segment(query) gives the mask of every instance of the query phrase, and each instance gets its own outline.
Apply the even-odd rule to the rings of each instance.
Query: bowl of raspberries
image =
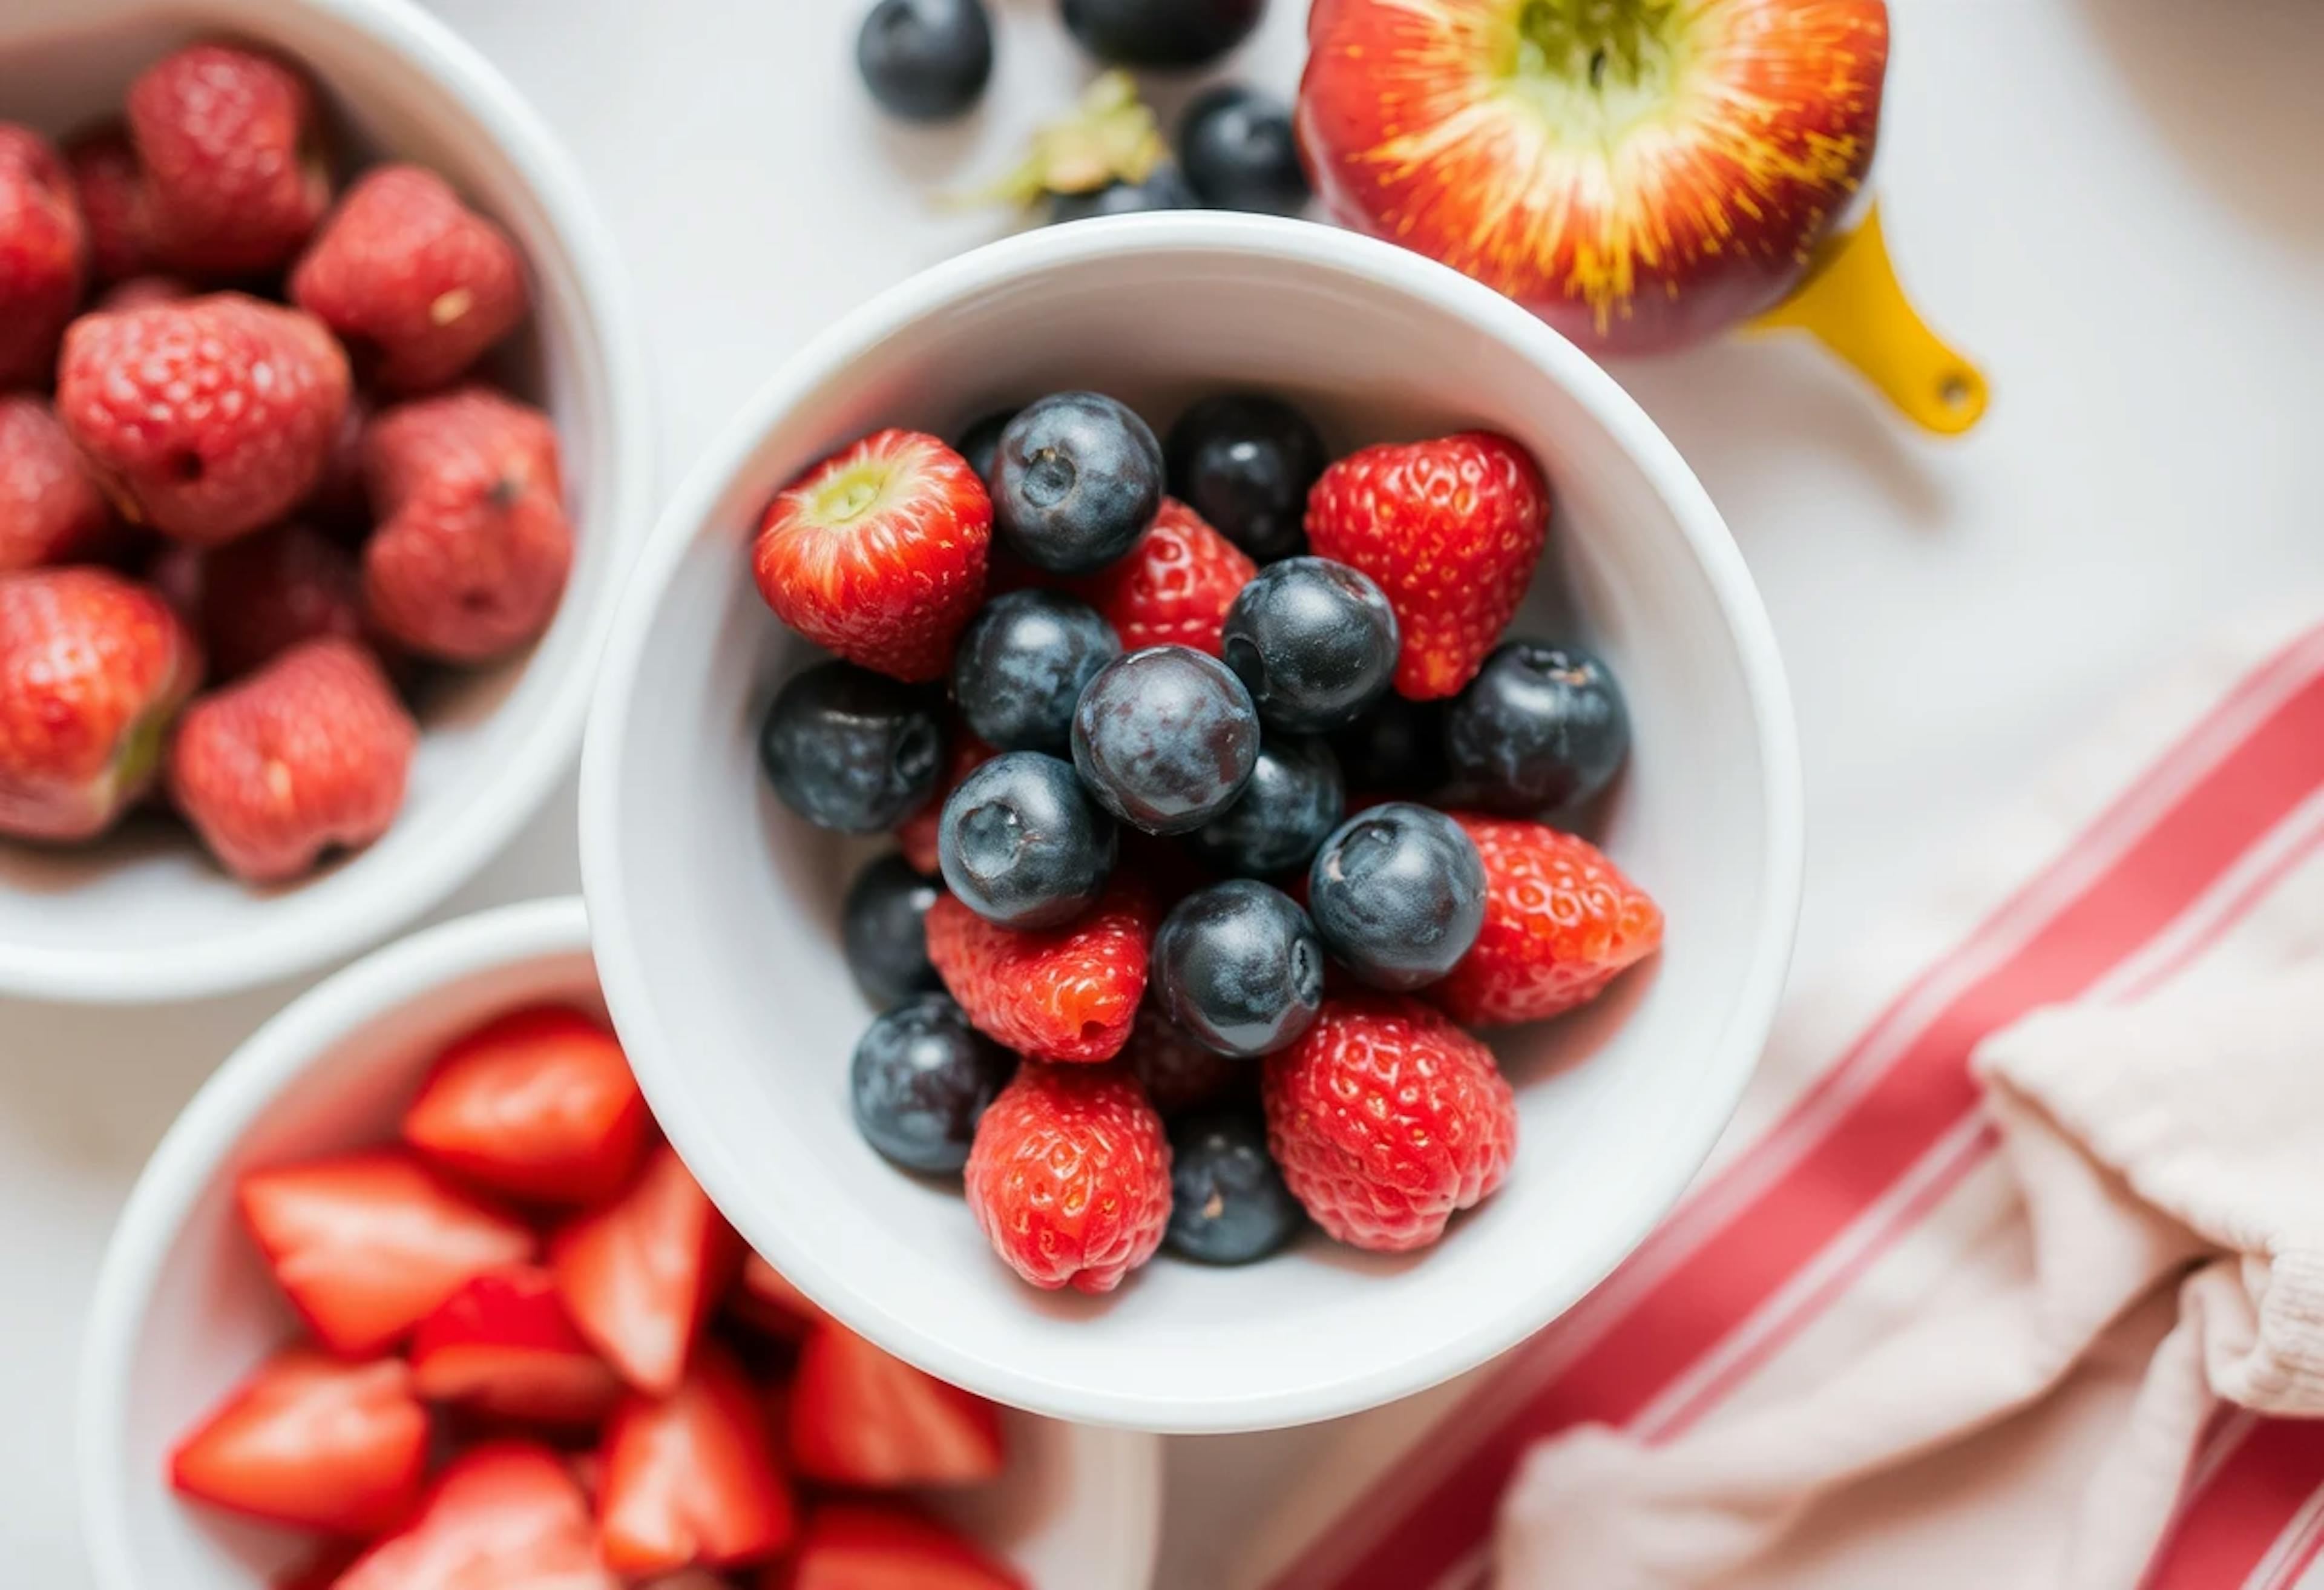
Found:
[[[619,616],[584,751],[582,860],[610,1011],[665,1129],[721,1208],[819,1305],[901,1356],[995,1399],[1067,1417],[1176,1431],[1259,1428],[1348,1412],[1457,1374],[1550,1321],[1605,1274],[1666,1209],[1708,1152],[1757,1057],[1789,956],[1802,823],[1788,698],[1760,604],[1718,514],[1666,440],[1600,369],[1531,318],[1455,273],[1369,240],[1273,218],[1135,217],[1007,241],[930,271],[830,330],[774,379],[666,511]]]
[[[646,393],[609,250],[559,152],[492,70],[429,20],[401,4],[165,5],[140,0],[30,1],[0,23],[0,990],[79,1000],[197,996],[290,975],[360,947],[429,906],[482,864],[549,791],[576,742],[590,670],[649,482]]]

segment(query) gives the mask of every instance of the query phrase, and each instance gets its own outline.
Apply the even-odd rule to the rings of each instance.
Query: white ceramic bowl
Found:
[[[116,111],[135,72],[189,36],[222,32],[262,41],[307,62],[326,87],[333,117],[355,150],[410,158],[436,167],[516,236],[528,260],[536,299],[521,385],[557,420],[578,547],[570,585],[550,632],[523,657],[463,679],[431,699],[403,813],[379,843],[294,887],[254,891],[226,875],[181,829],[135,819],[108,842],[88,850],[37,848],[0,840],[0,993],[93,1002],[138,1002],[198,996],[266,982],[318,966],[376,941],[440,901],[510,839],[571,765],[597,655],[625,569],[650,514],[654,439],[648,374],[612,247],[564,153],[504,79],[439,23],[401,0],[8,0],[0,6],[0,114],[62,135]]]
[[[1342,1414],[1431,1385],[1503,1350],[1572,1304],[1650,1229],[1706,1155],[1757,1058],[1783,978],[1794,922],[1803,836],[1794,728],[1775,643],[1737,549],[1692,475],[1641,411],[1572,346],[1486,289],[1418,256],[1321,226],[1194,213],[1082,224],[1016,237],[936,267],[852,315],[802,351],[743,411],[666,510],[623,602],[584,747],[582,862],[610,1010],[670,1138],[729,1216],[817,1301],[895,1353],[996,1398],[1057,1416],[1181,1432],[1269,1427]],[[1374,1258],[1314,1238],[1269,1263],[1226,1271],[1158,1259],[1109,1299],[1038,1293],[1017,1281],[990,1253],[958,1193],[895,1172],[860,1139],[850,1120],[845,1063],[870,1013],[846,975],[835,922],[853,851],[783,812],[758,772],[752,732],[779,678],[798,653],[752,588],[746,548],[770,494],[828,448],[882,423],[953,433],[983,411],[1065,386],[1112,392],[1164,425],[1197,394],[1245,384],[1284,391],[1308,407],[1340,448],[1483,424],[1514,434],[1544,461],[1559,503],[1552,548],[1528,616],[1600,648],[1622,679],[1635,716],[1636,758],[1608,810],[1603,839],[1669,914],[1666,952],[1584,1016],[1513,1035],[1501,1048],[1521,1095],[1521,1149],[1507,1187],[1425,1254]]]
[[[298,1548],[290,1538],[180,1503],[165,1483],[166,1455],[177,1438],[295,1326],[233,1210],[232,1186],[245,1169],[386,1140],[437,1048],[499,1012],[546,999],[601,1010],[583,904],[570,897],[498,909],[424,930],[338,972],[274,1017],[228,1059],[173,1126],[134,1188],[106,1257],[87,1331],[80,1391],[78,1456],[84,1530],[100,1590],[261,1590]],[[960,1501],[959,1516],[1024,1567],[1038,1590],[1143,1590],[1150,1576],[1160,1504],[1157,1445],[1148,1436],[1077,1428],[1019,1414],[1012,1417],[1010,1468],[1001,1483]]]

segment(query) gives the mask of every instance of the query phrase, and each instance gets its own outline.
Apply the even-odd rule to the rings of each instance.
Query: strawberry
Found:
[[[964,1175],[971,1211],[1001,1258],[1025,1280],[1048,1290],[1068,1286],[1091,1294],[1109,1291],[1155,1253],[1165,1231],[1171,1204],[1170,1151],[1160,1117],[1125,1066],[1056,1066],[1028,1062],[989,1107],[979,1123]]]
[[[1031,1058],[1056,1061],[1101,1062],[1117,1054],[1126,1042],[1146,986],[1148,949],[1156,919],[1148,892],[1136,881],[1118,875],[1096,905],[1073,922],[1056,929],[1013,929],[987,921],[950,893],[939,895],[925,919],[930,961],[976,1027],[1004,1045]]]
[[[742,1244],[669,1147],[663,1144],[651,1151],[627,1188],[613,1201],[573,1219],[553,1234],[549,1261],[560,1295],[579,1330],[618,1370],[629,1384],[650,1394],[667,1395],[678,1387],[706,1314],[724,1293],[741,1261]]]
[[[122,282],[152,269],[143,175],[124,124],[114,120],[72,140],[64,153],[88,237],[91,274],[100,282]]]
[[[754,575],[762,597],[782,621],[817,644],[848,660],[909,683],[934,680],[946,672],[958,635],[981,604],[991,538],[992,507],[983,482],[958,454],[934,436],[887,429],[872,434],[817,462],[779,494],[764,511],[753,551]]]
[[[795,1530],[794,1505],[761,1397],[726,1351],[706,1344],[677,1390],[660,1400],[632,1393],[606,1426],[601,1450],[603,1477],[598,1504],[600,1552],[607,1566],[630,1577],[669,1573],[693,1566],[721,1569],[766,1561],[788,1545]]]
[[[645,1148],[651,1121],[618,1041],[603,1024],[568,1008],[538,1005],[506,1013],[456,1040],[443,1049],[402,1120],[402,1137],[437,1165],[499,1194],[528,1201],[591,1206],[612,1197],[627,1184]]]
[[[151,786],[161,763],[163,733],[200,676],[198,650],[182,622],[158,592],[103,569],[69,567],[0,575],[0,835],[54,841],[83,841],[103,833]]]
[[[369,615],[383,634],[425,656],[456,663],[486,662],[530,642],[549,627],[574,559],[572,530],[564,510],[557,436],[545,413],[484,388],[471,386],[390,408],[373,421],[363,440],[364,476],[377,525],[364,555],[364,590]]]
[[[108,507],[46,401],[31,393],[0,394],[0,574],[68,559],[97,540],[111,521]]]
[[[292,272],[288,288],[291,300],[318,316],[339,336],[365,374],[389,391],[407,393],[434,389],[457,377],[521,320],[528,302],[521,260],[505,232],[469,208],[440,176],[413,165],[390,164],[373,169],[350,187]]]
[[[309,872],[329,849],[367,846],[390,827],[402,802],[419,730],[374,659],[363,646],[327,637],[300,643],[245,679],[198,699],[185,713],[170,744],[166,772],[170,796],[223,866],[248,883],[283,883]]]
[[[342,1576],[364,1552],[363,1543],[347,1540],[328,1540],[320,1544],[292,1567],[278,1573],[268,1580],[269,1590],[333,1590]]]
[[[1074,587],[1113,625],[1125,652],[1164,644],[1182,645],[1220,656],[1224,619],[1236,596],[1257,572],[1255,561],[1183,503],[1166,496],[1154,523],[1123,559]]]
[[[1402,639],[1394,688],[1408,698],[1452,697],[1475,674],[1520,604],[1545,543],[1550,505],[1549,488],[1534,459],[1516,442],[1491,433],[1469,432],[1416,444],[1373,446],[1331,465],[1310,493],[1305,524],[1314,553],[1352,566],[1377,582],[1395,610]]]
[[[727,1303],[730,1317],[765,1334],[786,1341],[799,1342],[825,1317],[824,1312],[757,1253],[747,1253]]]
[[[300,1529],[361,1537],[377,1534],[402,1521],[417,1502],[425,1475],[429,1434],[429,1414],[413,1395],[410,1372],[400,1359],[346,1364],[310,1349],[294,1347],[265,1362],[174,1448],[170,1462],[171,1484],[183,1495],[247,1516]]]
[[[949,738],[946,770],[936,791],[928,802],[895,829],[895,838],[906,860],[918,871],[932,877],[939,874],[938,837],[945,801],[967,774],[996,754],[994,748],[958,724],[954,726]]]
[[[1150,1003],[1141,1005],[1120,1058],[1140,1082],[1157,1110],[1167,1118],[1216,1102],[1244,1086],[1256,1069],[1246,1062],[1222,1056],[1203,1046]]]
[[[480,1445],[454,1459],[435,1480],[410,1524],[371,1548],[337,1581],[333,1590],[622,1590],[622,1582],[599,1558],[588,1502],[567,1463],[552,1449],[533,1441],[508,1440]]]
[[[200,42],[154,62],[131,84],[126,101],[127,128],[143,173],[148,236],[155,257],[169,268],[217,277],[241,277],[285,265],[318,223],[330,201],[330,180],[319,146],[320,121],[315,96],[303,73],[282,60],[240,46]]]
[[[360,642],[364,633],[357,570],[352,553],[308,526],[293,522],[243,537],[203,557],[196,619],[216,677],[227,679],[251,672],[302,642],[333,636]]]
[[[1479,1203],[1502,1182],[1514,1153],[1517,1126],[1514,1095],[1484,1044],[1426,1005],[1390,996],[1367,994],[1327,1000],[1315,1021],[1296,1043],[1264,1061],[1263,1093],[1270,1149],[1292,1193],[1327,1234],[1355,1247],[1403,1253],[1439,1240],[1452,1214]]]
[[[218,544],[279,518],[307,495],[319,476],[348,399],[349,375],[344,355],[320,322],[303,313],[235,293],[219,294],[82,317],[68,328],[58,372],[57,414],[100,482],[128,517],[171,537],[204,545]]]
[[[622,1392],[619,1378],[579,1335],[568,1318],[547,1269],[527,1262],[488,1271],[472,1277],[415,1327],[408,1352],[415,1392],[430,1401],[457,1403],[492,1417],[560,1428],[592,1427],[612,1410]]]
[[[1620,973],[1659,949],[1665,922],[1659,908],[1590,842],[1539,823],[1455,813],[1453,818],[1476,844],[1485,866],[1487,887],[1484,923],[1474,946],[1428,995],[1464,1026],[1500,1026],[1547,1019],[1592,1000]]]
[[[833,1484],[877,1488],[969,1484],[992,1479],[1005,1462],[1000,1410],[993,1403],[921,1372],[835,1323],[824,1323],[809,1335],[801,1351],[787,1408],[790,1455],[803,1476]]]
[[[358,1358],[388,1350],[480,1272],[533,1259],[537,1239],[522,1223],[456,1188],[406,1152],[373,1150],[247,1173],[235,1192],[241,1213],[286,1296],[319,1341],[336,1354]]]
[[[52,368],[60,337],[80,297],[87,275],[88,240],[68,168],[49,141],[25,127],[0,121],[0,387],[45,382]]]
[[[893,1501],[834,1500],[820,1503],[808,1514],[793,1553],[758,1580],[758,1590],[1027,1590],[1027,1583],[1019,1574],[958,1533],[914,1507]]]

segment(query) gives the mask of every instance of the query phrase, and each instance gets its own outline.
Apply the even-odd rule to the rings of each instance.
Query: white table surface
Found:
[[[2324,6],[2301,0],[1894,0],[1895,48],[1877,180],[1902,269],[1932,318],[1986,363],[1997,396],[1983,430],[1955,446],[1917,439],[1806,347],[1738,342],[1616,372],[1675,439],[1724,509],[1765,591],[1792,670],[1804,744],[1810,829],[1800,970],[1810,976],[1855,922],[1942,857],[1942,843],[2135,679],[2168,667],[2183,636],[2256,605],[2324,592]],[[880,121],[857,88],[850,52],[858,0],[438,0],[438,9],[507,73],[569,143],[623,248],[655,354],[670,479],[796,344],[860,298],[998,230],[994,217],[938,211],[928,195],[1005,163],[1028,125],[1069,100],[1084,72],[1043,0],[1000,0],[1002,60],[984,111],[964,130],[906,132]],[[240,1038],[297,990],[282,985],[232,999],[125,1012],[0,1003],[0,1561],[12,1585],[83,1585],[68,1454],[78,1327],[109,1221],[171,1117]],[[1164,1585],[1208,1585],[1285,1484],[1361,1423],[1266,1436],[1173,1442]],[[509,851],[442,914],[576,886],[570,784]],[[1288,91],[1302,57],[1302,5],[1277,0],[1265,32],[1234,70]]]

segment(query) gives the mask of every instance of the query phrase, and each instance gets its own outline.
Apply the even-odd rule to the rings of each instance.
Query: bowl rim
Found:
[[[651,372],[620,255],[569,155],[541,117],[494,67],[445,24],[406,0],[272,0],[330,18],[406,62],[464,106],[531,191],[566,251],[604,375],[610,499],[591,515],[595,528],[613,541],[613,568],[583,617],[576,665],[553,684],[501,772],[472,800],[444,813],[400,867],[377,873],[327,909],[290,924],[273,914],[235,931],[129,953],[0,942],[0,994],[88,1004],[144,1004],[222,994],[291,977],[375,944],[442,901],[504,848],[574,766],[596,670],[615,613],[624,574],[641,546],[657,485],[659,442]],[[180,8],[153,1],[115,4],[91,18],[103,26],[117,13],[148,10],[174,16]]]
[[[583,890],[597,925],[598,970],[609,1010],[657,1118],[729,1219],[818,1304],[899,1357],[989,1397],[1052,1417],[1168,1433],[1213,1434],[1282,1428],[1354,1412],[1425,1390],[1499,1355],[1571,1308],[1629,1253],[1676,1201],[1711,1152],[1756,1068],[1788,972],[1803,883],[1805,818],[1796,726],[1779,650],[1762,600],[1722,517],[1673,443],[1614,379],[1572,343],[1509,300],[1437,262],[1360,235],[1301,221],[1206,211],[1108,217],[1016,235],[945,261],[880,294],[820,333],[781,365],[710,444],[667,504],[633,569],[601,669],[584,744],[579,817]],[[735,1156],[707,1151],[722,1132],[665,1080],[674,1063],[639,960],[622,881],[621,769],[640,661],[670,583],[765,435],[856,356],[959,300],[1029,271],[1148,251],[1226,251],[1359,276],[1427,302],[1517,347],[1572,396],[1634,460],[1669,507],[1733,633],[1762,753],[1761,796],[1766,810],[1761,915],[1738,1000],[1712,1049],[1716,1061],[1683,1116],[1667,1123],[1671,1151],[1633,1230],[1611,1225],[1585,1262],[1523,1293],[1513,1305],[1480,1317],[1436,1349],[1351,1371],[1329,1370],[1265,1395],[1204,1400],[1058,1382],[1030,1367],[995,1362],[865,1302],[847,1278],[795,1239],[795,1225],[763,1216]]]

